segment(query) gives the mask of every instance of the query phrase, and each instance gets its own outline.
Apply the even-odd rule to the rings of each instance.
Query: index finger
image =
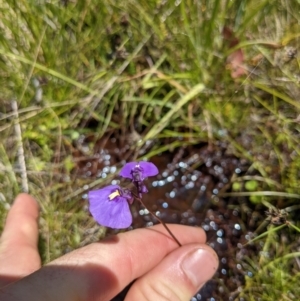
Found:
[[[39,207],[34,198],[27,194],[23,193],[17,196],[8,214],[3,232],[0,239],[0,287],[23,277],[31,273],[40,268],[41,264],[37,246],[38,242],[38,223]]]
[[[66,301],[81,300],[109,300],[119,293],[124,287],[156,266],[168,254],[178,247],[176,243],[168,234],[161,224],[150,228],[139,229],[123,233],[99,243],[95,243],[74,251],[54,261],[35,273],[23,279],[14,285],[4,288],[3,292],[9,295],[7,301],[12,300],[20,295],[24,298],[21,300],[27,300],[25,296],[28,296],[28,300],[41,300],[47,296],[48,300],[62,300]],[[205,243],[205,234],[203,229],[178,225],[169,225],[170,229],[173,233],[183,245],[191,243]],[[34,292],[37,296],[32,296]]]

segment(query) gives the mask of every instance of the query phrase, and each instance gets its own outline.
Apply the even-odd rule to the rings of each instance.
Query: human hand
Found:
[[[163,227],[159,225],[149,228],[133,230],[78,249],[63,256],[42,267],[37,247],[38,233],[38,205],[32,197],[26,194],[19,194],[8,214],[6,224],[0,242],[0,301],[38,301],[43,300],[54,301],[109,301],[135,279],[124,300],[136,301],[151,300],[188,300],[212,277],[218,266],[218,259],[214,251],[205,244],[205,232],[199,228],[176,225],[167,225],[182,244],[180,248],[168,235]]]

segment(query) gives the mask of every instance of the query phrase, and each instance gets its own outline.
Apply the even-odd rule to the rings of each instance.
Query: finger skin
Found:
[[[40,300],[89,301],[109,301],[123,289],[129,283],[145,274],[159,264],[169,253],[179,247],[160,224],[151,228],[139,229],[124,233],[118,235],[99,243],[95,243],[74,251],[56,260],[34,273],[13,284],[6,287],[0,293],[0,299],[5,301],[20,300]],[[168,225],[173,233],[183,245],[193,243],[204,244],[206,239],[204,231],[199,228],[176,225]]]
[[[17,196],[8,214],[3,232],[0,241],[0,287],[2,287],[10,282],[23,277],[39,269],[41,265],[40,257],[37,250],[38,236],[38,225],[39,207],[34,198],[24,193]]]
[[[176,301],[183,301],[190,300],[208,280],[212,278],[218,267],[218,258],[215,252],[208,246],[204,244],[189,244],[175,250],[166,256],[160,264],[134,282],[126,296],[125,301],[143,301],[152,300],[165,301],[169,300]],[[186,265],[186,259],[190,259],[188,262],[188,269]],[[190,272],[194,269],[194,273]]]

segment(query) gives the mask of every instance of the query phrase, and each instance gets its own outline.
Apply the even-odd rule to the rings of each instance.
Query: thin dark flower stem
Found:
[[[148,210],[151,215],[161,223],[170,235],[178,245],[179,247],[183,246],[181,244],[171,231],[165,223],[166,222],[164,222],[151,211],[147,208],[141,198],[140,198],[136,196],[134,197]]]

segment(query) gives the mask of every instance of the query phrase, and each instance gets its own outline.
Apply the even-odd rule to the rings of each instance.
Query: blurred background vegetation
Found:
[[[300,113],[299,72],[299,0],[251,0],[169,1],[161,0],[95,1],[42,0],[28,1],[0,0],[0,224],[2,228],[8,208],[18,192],[29,190],[41,204],[41,255],[45,263],[85,243],[86,235],[95,225],[87,214],[84,196],[89,188],[96,187],[112,179],[121,165],[121,159],[150,158],[183,147],[206,144],[213,148],[218,143],[225,143],[227,152],[249,164],[249,175],[233,177],[224,196],[247,196],[255,204],[265,202],[281,208],[295,208],[299,200],[299,169],[300,165],[299,148]],[[244,258],[252,272],[235,296],[244,300],[294,300],[299,293],[299,238],[296,232],[293,244],[287,243],[281,247],[276,232],[268,230],[264,247],[265,254],[271,250],[272,257],[266,258],[262,252],[250,258]],[[120,148],[127,144],[127,152],[120,157],[116,156],[116,169],[106,178],[93,178],[82,172],[82,160],[95,156],[95,146],[108,137],[120,141]],[[103,236],[106,229],[97,228],[97,237]]]

